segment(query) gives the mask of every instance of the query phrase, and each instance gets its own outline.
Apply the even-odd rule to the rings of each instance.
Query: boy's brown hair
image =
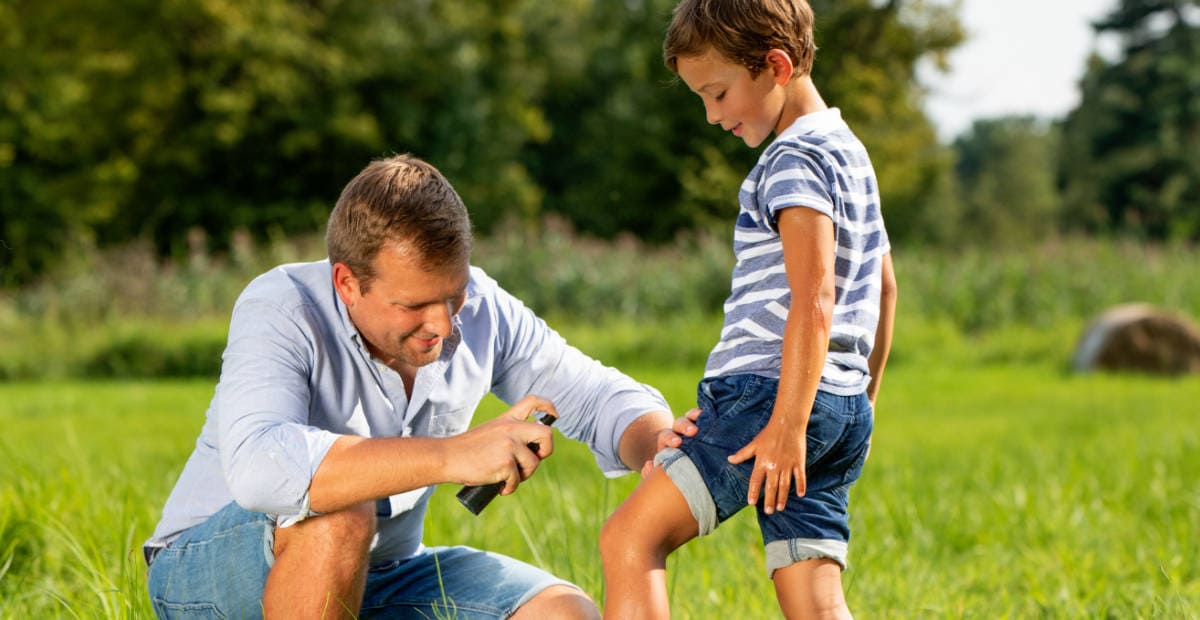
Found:
[[[341,262],[348,266],[365,293],[376,276],[373,261],[386,242],[404,243],[419,253],[423,267],[432,270],[469,261],[473,240],[468,213],[461,199],[447,180],[434,166],[410,155],[399,155],[372,162],[345,187],[329,218],[326,235],[327,250],[331,264]]]
[[[814,14],[807,0],[684,0],[676,6],[663,46],[664,62],[671,71],[677,73],[678,57],[700,56],[710,49],[747,68],[756,77],[766,66],[765,56],[770,49],[780,49],[788,53],[799,76],[808,75],[811,71],[816,48],[813,34]]]

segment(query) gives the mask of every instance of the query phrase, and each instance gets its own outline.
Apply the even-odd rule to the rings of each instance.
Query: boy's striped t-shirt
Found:
[[[812,208],[830,217],[834,226],[836,254],[835,265],[836,293],[829,347],[819,389],[842,395],[853,395],[863,391],[869,383],[868,358],[873,346],[879,311],[882,259],[891,249],[881,215],[877,180],[865,148],[842,119],[837,108],[801,116],[767,147],[739,189],[740,210],[735,229],[734,250],[736,258],[720,341],[709,355],[705,377],[750,373],[779,379],[782,357],[782,339],[791,299],[776,216],[780,209],[798,207]]]

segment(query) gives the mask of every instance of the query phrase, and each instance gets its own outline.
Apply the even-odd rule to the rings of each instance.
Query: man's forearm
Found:
[[[669,430],[674,420],[668,411],[650,411],[636,419],[623,431],[618,447],[618,452],[622,462],[625,466],[634,471],[640,471],[645,462],[652,459],[657,451],[660,431]]]
[[[354,505],[447,481],[445,461],[445,440],[421,437],[391,438],[366,438],[354,436],[344,436],[335,441],[316,471],[309,489],[309,505],[311,510],[322,513],[335,512]]]

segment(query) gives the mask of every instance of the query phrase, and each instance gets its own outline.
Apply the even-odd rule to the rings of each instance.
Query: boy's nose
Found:
[[[705,105],[706,115],[706,119],[708,123],[715,125],[719,124],[721,120],[721,116],[717,110],[715,105]]]

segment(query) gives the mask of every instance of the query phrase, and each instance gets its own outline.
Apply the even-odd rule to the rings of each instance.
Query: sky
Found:
[[[974,119],[1017,114],[1030,114],[1045,118],[1060,118],[1079,102],[1077,82],[1082,76],[1088,54],[1098,46],[1089,23],[1106,15],[1119,4],[1117,0],[963,0],[960,15],[967,32],[968,39],[950,55],[951,71],[944,75],[932,70],[921,72],[922,80],[930,89],[925,107],[943,141],[951,141],[970,126]]]

